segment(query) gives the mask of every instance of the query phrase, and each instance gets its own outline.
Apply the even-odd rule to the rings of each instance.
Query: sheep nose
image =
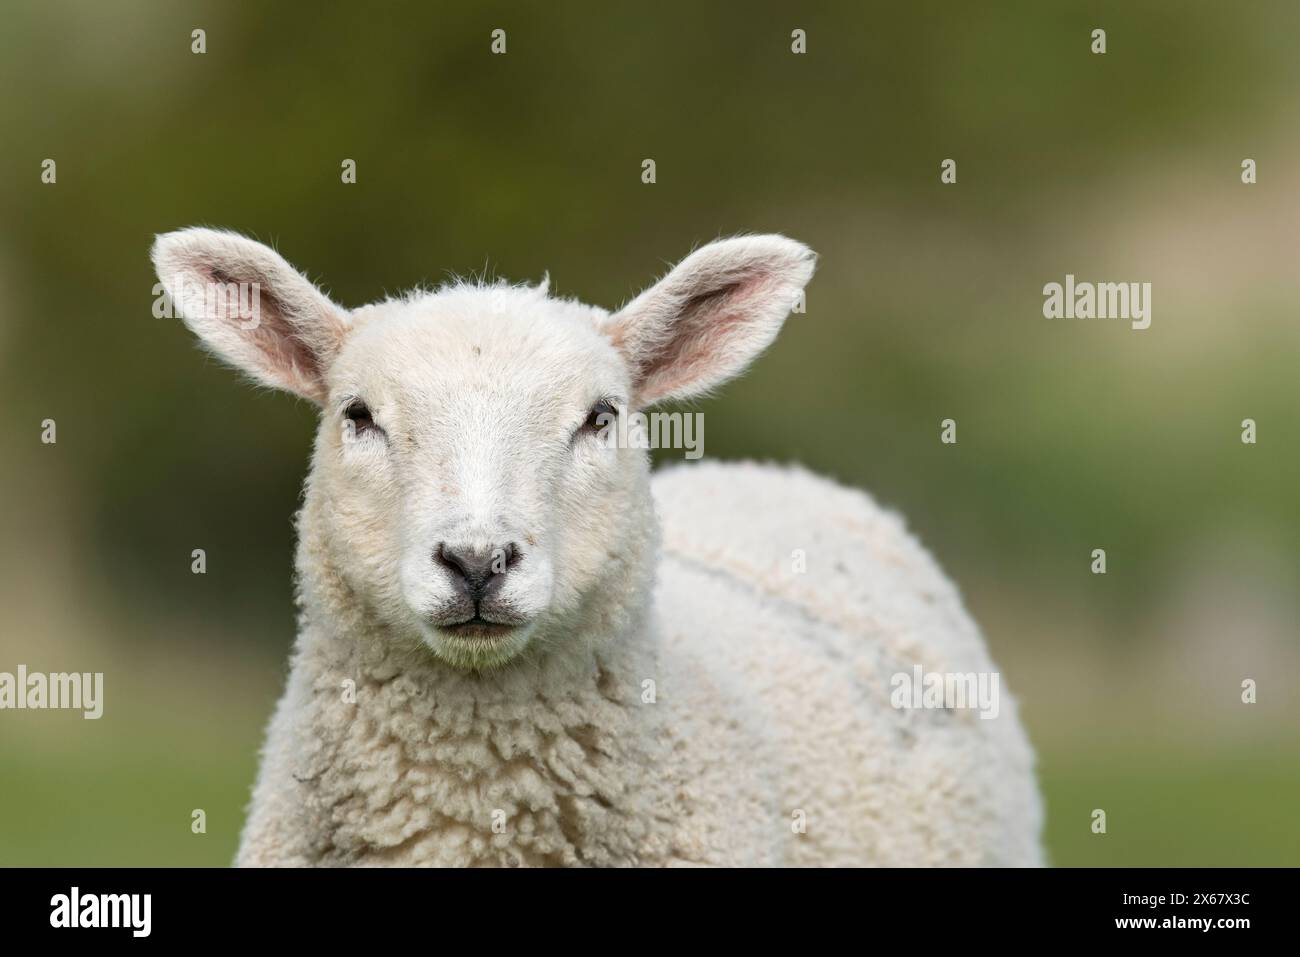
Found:
[[[519,558],[519,550],[513,543],[482,549],[451,545],[445,542],[439,544],[434,552],[435,561],[449,570],[456,586],[464,591],[473,602],[479,602],[500,587],[507,571],[516,564]]]

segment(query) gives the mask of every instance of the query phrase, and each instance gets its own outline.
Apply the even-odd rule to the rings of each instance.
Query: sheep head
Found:
[[[815,267],[811,250],[779,235],[720,240],[698,249],[642,294],[614,312],[550,296],[547,286],[458,283],[349,310],[336,304],[269,247],[232,233],[195,227],[159,236],[152,251],[157,273],[186,324],[214,353],[260,382],[308,398],[322,409],[313,466],[307,485],[314,535],[351,590],[391,630],[418,642],[453,667],[484,671],[515,660],[542,634],[555,635],[613,580],[609,572],[641,544],[651,511],[646,450],[618,446],[617,418],[660,402],[698,396],[738,374],[772,341]],[[608,600],[623,603],[636,597],[613,593]]]

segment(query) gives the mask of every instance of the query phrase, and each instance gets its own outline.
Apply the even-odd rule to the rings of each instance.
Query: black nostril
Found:
[[[518,552],[516,547],[512,542],[493,550],[493,569],[495,573],[500,574],[517,564],[518,559]]]
[[[484,550],[449,545],[445,542],[438,545],[433,554],[434,560],[452,572],[453,581],[475,601],[481,600],[491,590],[499,586],[506,571],[518,563],[520,556],[518,548],[512,543]]]
[[[468,554],[453,548],[449,548],[445,543],[440,543],[435,550],[434,557],[437,562],[462,577],[468,577],[472,570],[472,565],[468,560]]]

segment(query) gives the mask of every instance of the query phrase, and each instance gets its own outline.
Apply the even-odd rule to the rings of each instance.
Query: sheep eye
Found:
[[[378,430],[368,406],[360,400],[354,400],[347,408],[344,413],[357,435]]]
[[[611,403],[606,400],[601,400],[593,406],[583,426],[582,431],[593,432],[598,432],[610,425],[617,415],[616,411]]]

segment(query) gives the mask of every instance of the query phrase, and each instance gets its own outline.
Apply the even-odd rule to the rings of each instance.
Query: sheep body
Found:
[[[988,672],[994,667],[955,590],[896,517],[865,496],[798,469],[742,464],[698,464],[667,469],[652,484],[663,527],[663,555],[652,609],[635,598],[653,564],[654,529],[647,520],[646,562],[629,566],[625,584],[633,597],[616,624],[616,638],[591,647],[584,661],[542,654],[522,667],[489,677],[457,674],[369,635],[364,617],[331,602],[342,593],[304,535],[299,565],[307,594],[325,606],[307,610],[288,688],[273,720],[239,864],[565,865],[815,865],[1038,864],[1041,817],[1029,746],[1006,694],[996,720],[982,720],[974,711],[895,709],[889,704],[889,677],[920,663],[929,671]],[[806,575],[792,572],[792,551],[802,547],[811,557]],[[355,683],[355,703],[340,691]]]
[[[1033,772],[1033,755],[1010,696],[1002,692],[998,717],[986,721],[971,709],[898,709],[891,706],[891,677],[920,664],[926,672],[987,673],[996,669],[955,588],[894,513],[881,509],[863,492],[841,486],[799,468],[707,463],[669,469],[656,477],[655,494],[663,525],[663,561],[657,593],[664,655],[677,669],[713,677],[727,689],[684,706],[705,729],[699,737],[709,743],[702,764],[715,769],[719,780],[745,779],[746,768],[763,768],[764,806],[774,819],[762,838],[773,848],[773,863],[805,865],[1040,865],[1042,811]],[[806,552],[807,571],[794,572],[795,550]],[[736,742],[736,725],[746,728],[748,741]],[[724,807],[719,833],[732,827]]]

